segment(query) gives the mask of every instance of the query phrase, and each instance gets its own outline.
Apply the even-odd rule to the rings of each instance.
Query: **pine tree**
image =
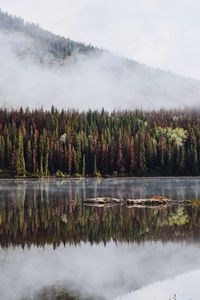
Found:
[[[5,144],[3,136],[0,135],[0,168],[4,168],[5,164]]]
[[[31,142],[29,139],[27,144],[26,151],[26,170],[30,173],[32,173],[33,169],[32,164],[32,155]]]
[[[25,164],[23,142],[23,136],[21,130],[19,130],[18,143],[17,159],[16,164],[16,171],[18,176],[25,176],[26,174]]]
[[[34,133],[33,142],[32,157],[33,173],[34,175],[37,174],[38,170],[37,157],[37,134],[36,132]]]
[[[7,132],[6,142],[5,147],[5,166],[9,169],[11,166],[11,159],[12,147],[9,135],[9,132]]]
[[[118,144],[117,157],[117,167],[118,175],[122,176],[123,175],[124,175],[125,168],[124,167],[124,160],[122,151],[122,147],[121,143]]]
[[[48,169],[49,165],[48,167],[49,153],[49,138],[47,138],[46,141],[46,146],[44,150],[44,175],[47,176],[48,176],[48,171],[49,173]]]
[[[141,175],[145,175],[146,168],[146,164],[145,149],[145,144],[144,129],[140,130],[137,136],[137,140],[136,140],[138,151],[137,150],[138,162],[138,174]]]
[[[41,137],[40,135],[39,144],[39,154],[40,160],[39,164],[40,168],[40,176],[43,176],[44,174],[43,166],[44,162],[44,155],[43,157],[44,153],[44,135],[42,135]]]
[[[85,177],[86,173],[86,165],[85,154],[83,155],[82,164],[82,176]]]
[[[94,158],[93,167],[93,176],[96,176],[97,174],[97,166],[96,155],[94,155],[93,160]]]
[[[132,139],[131,138],[130,147],[130,173],[132,176],[136,175],[136,172],[137,162],[135,148],[134,140]]]
[[[72,173],[72,148],[71,143],[68,144],[67,159],[67,170],[69,175],[73,174]]]

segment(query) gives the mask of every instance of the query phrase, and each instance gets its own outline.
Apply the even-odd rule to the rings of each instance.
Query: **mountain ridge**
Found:
[[[164,107],[169,108],[187,106],[190,104],[193,106],[199,106],[200,93],[200,80],[189,78],[176,74],[172,72],[154,68],[130,59],[115,55],[108,51],[66,38],[47,31],[32,23],[26,22],[21,18],[9,15],[0,10],[0,62],[2,69],[0,76],[0,102],[12,106],[17,104],[21,106],[28,105],[36,107],[45,100],[44,106],[48,108],[57,101],[59,108],[63,108],[98,109],[103,107],[109,110],[117,108],[127,109],[138,108],[159,108]],[[9,85],[9,81],[13,83],[13,86]]]
[[[33,38],[43,40],[44,45],[46,42],[47,49],[56,55],[62,46],[63,48],[63,57],[60,58],[64,58],[64,55],[69,55],[77,48],[85,48],[87,51],[96,49],[90,45],[88,45],[88,46],[83,43],[74,41],[69,38],[66,38],[62,36],[58,35],[56,35],[47,30],[42,29],[38,24],[33,24],[35,23],[28,22],[23,19],[19,17],[13,16],[7,13],[8,12],[3,12],[0,8],[0,29],[13,30],[17,32],[22,32],[27,35],[31,36]],[[56,50],[57,47],[57,52]]]
[[[186,79],[190,80],[199,81],[198,79],[190,77],[185,76],[174,72],[170,70],[167,70],[150,66],[143,63],[127,57],[122,56],[118,54],[114,54],[110,51],[106,49],[96,47],[90,44],[87,45],[86,43],[73,40],[68,37],[65,37],[61,35],[55,34],[48,30],[44,29],[38,24],[26,21],[22,17],[14,16],[6,12],[3,12],[0,8],[0,29],[4,28],[8,30],[11,29],[11,30],[15,29],[17,31],[22,32],[28,35],[32,35],[32,38],[37,38],[44,39],[48,45],[50,50],[55,54],[55,58],[64,59],[68,56],[72,55],[73,52],[77,50],[80,52],[85,54],[93,52],[98,53],[104,52],[108,53],[113,56],[126,61],[131,64],[137,64],[140,66],[151,69],[152,71],[165,72],[173,76],[177,76]],[[56,55],[56,47],[58,51],[63,46],[63,53],[60,55]]]

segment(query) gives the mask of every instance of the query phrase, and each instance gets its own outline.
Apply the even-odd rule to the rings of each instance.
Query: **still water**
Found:
[[[0,300],[67,300],[71,299],[140,300],[168,300],[176,295],[176,300],[200,300],[200,294],[200,183],[200,178],[123,178],[117,179],[37,180],[20,181],[16,180],[0,180]],[[164,195],[177,201],[177,204],[158,208],[137,208],[124,205],[107,206],[101,207],[84,205],[82,200],[92,197],[113,197],[121,199],[134,198],[147,198],[155,195]],[[178,200],[193,200],[192,205],[178,204]]]

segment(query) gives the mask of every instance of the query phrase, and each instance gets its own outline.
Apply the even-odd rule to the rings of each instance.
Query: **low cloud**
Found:
[[[180,77],[167,72],[149,68],[113,55],[107,52],[85,55],[75,53],[63,62],[57,61],[36,41],[19,33],[6,32],[0,31],[0,63],[1,67],[0,78],[0,104],[8,108],[21,106],[25,107],[36,108],[43,106],[44,109],[49,109],[53,105],[59,109],[63,109],[73,108],[82,110],[93,109],[101,109],[103,106],[106,110],[121,109],[132,109],[136,108],[153,109],[158,109],[162,107],[169,108],[180,108],[189,105],[198,106],[200,97],[200,82],[193,80]]]

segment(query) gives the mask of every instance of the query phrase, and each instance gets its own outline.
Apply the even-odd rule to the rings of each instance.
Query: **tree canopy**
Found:
[[[22,109],[9,111],[5,109],[0,109],[0,169],[11,174],[21,176],[46,176],[50,175],[67,176],[161,176],[188,175],[200,175],[200,111],[156,111],[148,112],[136,110],[132,111],[114,111],[109,113],[104,110],[81,112],[74,110],[63,111],[59,112],[56,108],[52,107],[51,111]]]

